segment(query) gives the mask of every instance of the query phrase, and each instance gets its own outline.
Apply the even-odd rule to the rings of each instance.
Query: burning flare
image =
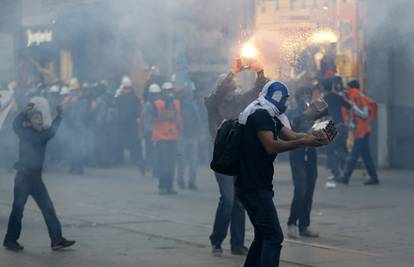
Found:
[[[257,49],[252,43],[248,42],[242,47],[241,53],[241,57],[243,58],[250,59],[256,58],[258,54],[258,50]]]

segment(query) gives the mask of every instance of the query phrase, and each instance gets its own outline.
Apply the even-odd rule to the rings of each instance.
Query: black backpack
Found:
[[[226,120],[222,122],[218,129],[214,144],[213,158],[210,165],[211,169],[218,173],[231,176],[237,176],[240,171],[241,140],[242,137],[243,125],[239,124],[237,118],[232,120]]]

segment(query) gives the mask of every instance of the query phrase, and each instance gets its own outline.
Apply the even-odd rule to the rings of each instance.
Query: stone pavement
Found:
[[[117,167],[109,169],[88,169],[85,176],[72,176],[53,169],[44,177],[63,225],[65,237],[77,239],[77,245],[72,249],[58,253],[50,251],[47,233],[41,214],[32,200],[28,202],[24,220],[21,241],[25,246],[25,252],[14,253],[0,249],[0,267],[28,266],[35,267],[61,266],[90,267],[141,266],[145,267],[168,266],[242,266],[243,258],[230,255],[228,241],[223,245],[227,249],[223,257],[210,256],[209,236],[218,199],[217,185],[210,171],[205,167],[200,167],[199,191],[181,191],[175,196],[158,196],[156,179],[141,176],[133,167]],[[320,175],[315,196],[312,226],[322,234],[320,239],[309,239],[285,240],[281,266],[368,266],[397,266],[414,266],[414,229],[412,225],[414,220],[413,197],[414,179],[412,171],[380,171],[382,184],[377,187],[362,187],[364,179],[362,172],[356,172],[350,186],[339,186],[334,189],[325,189],[326,170],[320,166]],[[284,225],[287,219],[292,192],[289,167],[286,162],[276,163],[275,200],[281,221]],[[13,174],[0,171],[0,236],[4,235],[12,197]],[[249,244],[253,238],[252,228],[248,223],[246,238]]]

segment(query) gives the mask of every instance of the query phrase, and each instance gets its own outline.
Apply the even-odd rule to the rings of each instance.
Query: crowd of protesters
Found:
[[[12,119],[28,102],[32,102],[43,115],[45,127],[49,127],[56,112],[54,107],[62,103],[65,110],[65,119],[56,137],[48,146],[46,164],[46,168],[55,164],[67,166],[68,173],[83,175],[85,166],[106,167],[128,163],[137,166],[141,172],[159,178],[160,194],[175,194],[174,181],[180,189],[188,188],[196,190],[197,166],[199,162],[200,146],[204,146],[207,153],[209,144],[205,137],[207,126],[206,113],[202,100],[196,93],[196,86],[190,79],[181,77],[166,79],[155,66],[140,95],[128,76],[124,76],[119,83],[113,85],[105,81],[94,83],[80,83],[75,77],[68,83],[58,82],[48,86],[41,84],[26,86],[19,86],[14,82],[2,87],[0,129],[1,167],[11,170],[17,155],[17,140],[12,131]],[[301,111],[315,97],[323,97],[328,104],[329,116],[336,124],[338,131],[335,141],[326,148],[327,165],[335,182],[347,184],[357,163],[358,157],[362,157],[370,178],[367,184],[378,184],[378,179],[369,148],[370,121],[375,114],[375,106],[370,98],[364,95],[357,81],[350,81],[345,87],[340,76],[320,80],[319,84],[295,89],[295,96],[287,113],[294,127],[308,127],[312,120],[305,123]],[[305,169],[314,170],[312,177],[316,177],[316,153],[306,150],[303,155],[294,150],[290,157],[294,177],[298,158],[304,158],[308,161],[315,158],[314,163]],[[237,109],[230,108],[237,103],[225,96],[218,96],[226,101],[220,108],[225,115]],[[349,140],[354,140],[354,145],[351,150]],[[310,184],[314,183],[315,178],[310,178]],[[349,133],[353,133],[353,138],[349,139]]]
[[[154,67],[142,93],[137,90],[128,76],[123,76],[119,84],[112,85],[106,81],[94,83],[80,82],[74,77],[68,83],[58,82],[47,86],[40,84],[22,87],[13,82],[1,90],[3,97],[1,108],[0,127],[1,167],[11,171],[17,158],[17,139],[13,132],[12,123],[14,118],[28,103],[32,103],[43,115],[44,127],[48,128],[56,114],[55,107],[62,104],[64,111],[64,119],[56,136],[48,145],[44,170],[54,166],[62,167],[73,175],[83,175],[85,167],[100,167],[104,168],[124,164],[135,165],[141,173],[159,179],[159,194],[175,194],[175,182],[180,189],[197,190],[197,166],[199,162],[199,147],[203,145],[202,112],[194,83],[189,78],[178,75],[169,80],[160,74],[158,68]]]
[[[379,185],[377,172],[370,153],[369,140],[371,129],[370,125],[376,114],[376,103],[364,94],[357,80],[349,81],[346,89],[340,76],[325,77],[312,85],[294,88],[291,93],[285,84],[265,78],[263,69],[259,63],[249,67],[257,73],[256,82],[252,90],[243,93],[239,92],[233,76],[243,70],[233,66],[231,73],[220,75],[215,88],[202,104],[196,93],[196,86],[187,75],[176,75],[167,80],[155,67],[140,95],[128,76],[123,76],[118,86],[112,86],[106,81],[90,84],[72,78],[68,84],[56,83],[47,86],[40,84],[26,88],[11,82],[2,92],[0,104],[0,130],[1,162],[5,168],[18,170],[15,186],[23,191],[15,191],[15,200],[4,245],[9,249],[18,250],[24,249],[17,241],[20,233],[21,217],[27,195],[32,195],[44,213],[52,243],[52,249],[59,249],[73,245],[76,241],[63,238],[60,224],[43,182],[32,185],[18,182],[32,176],[41,176],[42,171],[53,165],[67,166],[67,171],[74,175],[83,175],[85,167],[109,167],[121,164],[134,165],[141,173],[158,179],[158,191],[160,195],[177,195],[176,185],[181,189],[197,190],[197,173],[201,146],[209,125],[211,138],[206,147],[212,148],[211,144],[223,119],[237,119],[245,127],[242,135],[239,176],[234,177],[215,172],[220,194],[219,201],[210,238],[213,255],[223,254],[221,246],[230,227],[231,239],[231,252],[235,255],[247,255],[246,266],[257,266],[260,261],[266,266],[277,266],[284,237],[273,201],[273,162],[277,154],[288,151],[294,189],[287,229],[288,238],[307,237],[319,237],[318,233],[310,228],[313,196],[318,175],[318,151],[315,147],[326,145],[327,165],[332,174],[332,183],[348,184],[359,157],[361,156],[370,178],[364,185]],[[332,120],[336,125],[338,136],[331,142],[316,136],[310,129],[317,119]],[[255,238],[249,250],[244,244],[245,220],[245,209],[255,229]],[[35,152],[39,155],[29,161],[38,162],[40,174],[29,170],[25,157]],[[311,106],[316,101],[325,105],[325,109],[315,112]],[[349,150],[349,133],[352,133],[353,145]],[[35,127],[38,120],[41,125],[39,131]],[[31,122],[25,122],[22,116],[27,116]],[[24,123],[29,123],[33,129],[26,128]],[[17,136],[21,142],[17,150]],[[13,165],[17,157],[19,151],[19,161]]]

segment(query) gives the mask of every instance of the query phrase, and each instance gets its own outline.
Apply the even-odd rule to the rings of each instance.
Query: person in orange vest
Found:
[[[153,124],[153,132],[152,139],[155,144],[157,162],[159,163],[159,195],[169,195],[178,193],[173,189],[173,181],[175,173],[175,165],[177,154],[177,144],[180,134],[180,126],[181,122],[180,113],[180,101],[174,98],[172,83],[167,82],[162,85],[162,93],[160,98],[154,102],[155,106],[155,116]]]
[[[364,162],[365,168],[367,169],[370,179],[363,184],[366,185],[378,185],[379,183],[377,172],[370,151],[370,136],[372,129],[370,123],[373,118],[373,114],[375,111],[370,108],[370,104],[371,100],[361,92],[360,86],[358,81],[355,80],[348,83],[348,94],[353,105],[352,108],[352,127],[354,130],[354,136],[355,140],[350,159],[347,163],[343,177],[334,181],[336,181],[344,184],[348,184],[359,157],[361,156]]]

